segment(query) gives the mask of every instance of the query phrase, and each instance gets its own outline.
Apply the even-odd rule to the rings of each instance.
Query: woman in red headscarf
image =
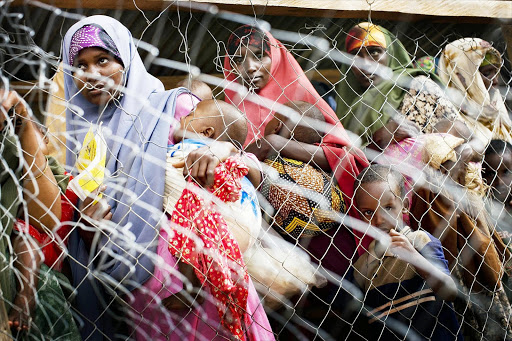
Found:
[[[227,55],[224,60],[224,75],[229,82],[237,82],[249,89],[249,98],[229,89],[225,90],[226,100],[239,108],[248,118],[249,133],[245,143],[246,151],[253,153],[262,161],[266,159],[272,151],[278,151],[281,157],[308,163],[330,174],[336,179],[343,196],[346,207],[350,207],[355,177],[369,163],[361,151],[352,146],[347,134],[329,105],[320,97],[291,53],[269,33],[252,26],[246,25],[234,30],[227,43]],[[303,101],[312,104],[322,112],[325,122],[329,124],[320,143],[308,144],[274,134],[264,136],[266,125],[273,119],[277,109],[273,106],[269,110],[268,105],[269,100],[274,103],[285,104],[289,102]],[[325,268],[343,276],[350,264],[357,246],[367,246],[369,238],[360,239],[361,234],[339,225],[335,228],[320,233],[311,238],[301,238],[300,244],[306,247],[316,261]]]

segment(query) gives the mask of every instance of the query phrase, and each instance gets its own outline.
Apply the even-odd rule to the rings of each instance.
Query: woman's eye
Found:
[[[362,213],[366,216],[370,216],[370,218],[373,214],[373,211],[371,210],[367,210]]]
[[[75,67],[80,70],[85,71],[86,67],[86,65],[84,64],[79,64]]]
[[[391,211],[393,207],[391,206],[386,206],[385,209],[387,211]]]
[[[243,62],[243,58],[241,57],[233,57],[232,60],[234,63],[238,65],[242,63]]]
[[[101,65],[108,63],[109,61],[109,59],[105,57],[103,57],[99,59],[99,64],[103,64]]]

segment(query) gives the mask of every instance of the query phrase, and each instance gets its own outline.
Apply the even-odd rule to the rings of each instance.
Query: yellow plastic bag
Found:
[[[70,187],[82,201],[99,188],[99,187],[103,182],[105,176],[106,156],[107,148],[100,125],[97,131],[94,133],[92,126],[86,135],[81,149],[78,156],[76,165],[79,173],[69,184]],[[102,193],[98,193],[98,199],[102,198]]]

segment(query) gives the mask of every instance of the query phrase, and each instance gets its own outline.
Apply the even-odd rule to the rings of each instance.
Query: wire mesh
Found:
[[[110,10],[80,8],[66,9],[34,1],[19,5],[9,1],[0,3],[1,47],[0,217],[1,221],[0,330],[3,339],[118,340],[211,340],[215,339],[268,340],[426,340],[506,340],[511,336],[511,182],[510,63],[500,25],[372,20],[320,18],[236,14],[203,3],[184,8],[172,3],[158,11],[118,7]]]

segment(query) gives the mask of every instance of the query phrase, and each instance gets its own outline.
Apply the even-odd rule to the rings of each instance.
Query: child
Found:
[[[403,224],[402,215],[407,214],[408,200],[405,195],[404,179],[401,174],[384,165],[371,165],[360,173],[355,184],[354,202],[363,220],[387,234],[391,239],[389,246],[380,240],[375,240],[371,243],[367,252],[358,259],[354,265],[354,280],[364,292],[366,305],[374,309],[366,313],[370,325],[362,332],[368,332],[370,340],[379,338],[383,340],[403,339],[403,335],[390,328],[391,323],[387,320],[397,320],[405,325],[405,330],[411,329],[422,338],[434,340],[454,340],[458,334],[459,326],[451,306],[443,301],[453,301],[457,294],[457,289],[448,269],[440,242],[430,234],[421,230],[413,231]],[[379,320],[384,323],[383,328],[372,324]]]
[[[200,99],[203,100],[213,99],[213,94],[211,88],[205,83],[201,81],[195,79],[191,80],[188,78],[177,83],[177,87],[184,87],[190,90],[190,92],[196,96]]]
[[[492,140],[486,150],[484,157],[484,165],[483,176],[486,182],[491,188],[490,188],[492,195],[496,200],[505,205],[508,212],[512,212],[512,194],[511,190],[512,182],[512,145],[506,141],[500,140]]]
[[[220,336],[230,338],[240,338],[240,333],[251,335],[256,339],[274,340],[265,312],[252,283],[244,273],[241,253],[253,244],[260,228],[258,221],[261,217],[254,187],[246,177],[241,178],[241,198],[225,205],[209,205],[206,200],[214,196],[203,190],[197,191],[199,187],[187,182],[183,174],[184,160],[189,153],[208,144],[210,140],[221,141],[230,141],[241,146],[247,135],[247,123],[243,115],[234,107],[222,101],[207,100],[199,102],[190,114],[180,119],[180,129],[176,129],[173,134],[174,145],[168,150],[164,203],[164,210],[168,213],[170,224],[161,228],[157,252],[167,267],[157,266],[153,275],[141,288],[135,291],[133,305],[135,312],[144,312],[134,316],[137,339],[164,339],[172,334],[180,335],[175,325],[188,321],[191,314],[203,314],[196,330],[196,337],[212,334],[211,324],[220,319],[221,325],[215,333]],[[193,229],[199,230],[204,227],[194,240],[226,231],[226,224],[231,233],[225,234],[221,241],[203,251],[209,259],[199,250],[196,260],[189,258],[190,254],[177,244],[185,240],[185,246],[189,241],[179,235],[187,228],[188,221]],[[202,265],[212,262],[211,271],[215,272],[227,257],[230,261],[220,276],[230,282],[232,278],[239,276],[232,287],[248,293],[245,300],[232,292],[223,290],[221,285],[214,285],[219,277],[211,276],[210,270],[205,271]],[[215,169],[226,166],[230,161],[234,167],[223,173],[230,176],[246,167],[229,159]],[[196,213],[205,219],[200,228],[194,215],[187,217],[191,203]],[[239,310],[224,301],[225,296],[240,304]],[[233,326],[240,326],[240,318],[247,327],[237,331]],[[225,315],[221,316],[218,309],[223,303]],[[215,297],[217,289],[223,293]],[[162,321],[162,323],[151,323],[147,321]],[[164,312],[162,306],[170,310]]]
[[[310,144],[320,143],[323,136],[321,129],[315,129],[306,121],[301,122],[300,124],[296,123],[294,125],[294,120],[280,113],[276,112],[265,128],[265,136],[273,134],[279,135],[288,139],[293,139],[299,142]],[[304,101],[287,102],[285,105],[294,110],[300,115],[301,114],[317,124],[321,124],[325,123],[325,119],[321,111],[316,106]]]

